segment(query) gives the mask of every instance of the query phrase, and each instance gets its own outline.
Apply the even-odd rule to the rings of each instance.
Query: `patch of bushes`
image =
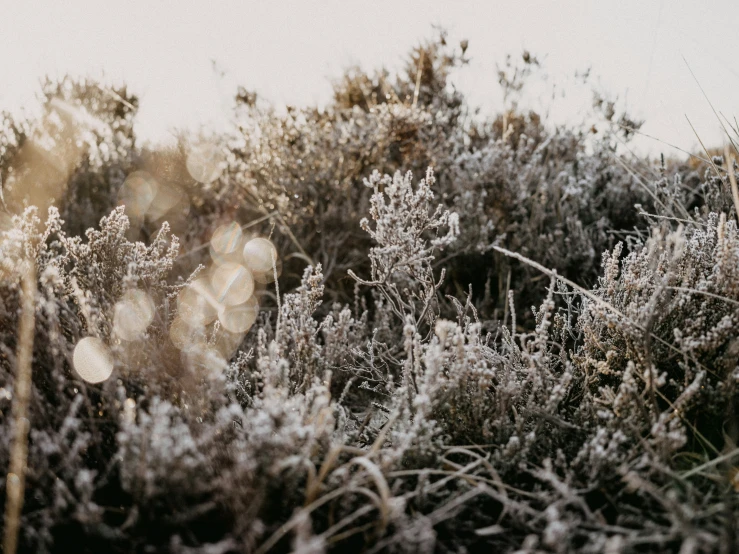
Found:
[[[183,137],[177,147],[160,151],[138,147],[132,124],[137,101],[123,89],[111,92],[93,83],[49,83],[47,109],[39,121],[5,121],[0,156],[4,198],[0,237],[0,462],[8,468],[22,419],[11,411],[18,398],[19,321],[28,315],[28,288],[19,284],[26,267],[35,268],[33,352],[27,463],[18,550],[40,552],[241,552],[302,551],[430,552],[492,550],[507,552],[729,552],[738,548],[737,402],[739,239],[729,182],[733,161],[715,159],[711,173],[676,164],[649,181],[620,157],[613,135],[588,140],[580,129],[548,128],[536,115],[513,112],[492,122],[471,118],[465,100],[448,82],[449,73],[465,61],[466,45],[454,50],[443,37],[413,51],[406,69],[396,77],[353,70],[336,84],[335,102],[324,109],[292,109],[281,117],[246,91],[238,92],[237,134],[219,137]],[[252,283],[261,311],[246,335],[224,327],[225,295],[206,319],[181,342],[172,327],[197,315],[183,296],[214,277],[206,265],[233,264],[241,249],[209,244],[215,229],[235,220],[247,235],[269,236],[278,254],[270,277]],[[83,337],[96,337],[108,350],[95,358],[96,368],[111,362],[112,375],[98,384],[84,382],[75,367],[75,347]],[[142,291],[152,312],[135,340],[122,340],[118,326],[131,291]],[[205,143],[215,154],[214,179],[193,171],[191,153]],[[53,206],[25,207],[37,191],[53,185]],[[145,208],[129,191],[135,171],[137,189],[149,195]],[[3,479],[0,494],[5,509],[7,486]]]

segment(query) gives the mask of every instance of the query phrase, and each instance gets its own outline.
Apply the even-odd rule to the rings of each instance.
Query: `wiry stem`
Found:
[[[731,186],[732,196],[735,208],[737,212],[737,217],[739,221],[739,189],[734,171],[734,158],[727,145],[726,144],[725,151],[725,155],[727,168]]]
[[[16,370],[12,408],[12,416],[15,424],[13,440],[10,453],[10,465],[6,482],[5,531],[3,545],[4,554],[14,554],[17,550],[21,511],[23,506],[28,444],[29,423],[28,412],[31,390],[31,376],[35,319],[36,274],[35,261],[30,260],[21,275],[21,311],[16,362]]]

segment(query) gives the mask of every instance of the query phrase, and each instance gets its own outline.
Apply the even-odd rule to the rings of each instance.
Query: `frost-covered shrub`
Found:
[[[544,282],[533,288],[528,280],[536,275],[510,264],[491,251],[494,243],[522,252],[587,285],[595,284],[602,252],[616,244],[618,235],[645,224],[633,207],[637,202],[650,212],[652,199],[617,158],[613,136],[590,142],[582,130],[546,128],[538,115],[509,111],[501,121],[478,121],[450,82],[450,75],[465,63],[465,48],[453,48],[442,36],[413,52],[403,72],[395,78],[382,71],[372,75],[353,69],[335,85],[335,102],[320,110],[292,108],[282,117],[247,93],[240,95],[239,131],[229,141],[228,168],[216,185],[223,202],[234,206],[248,218],[272,217],[280,252],[290,252],[284,272],[290,286],[297,286],[303,262],[322,263],[331,299],[344,303],[352,300],[354,291],[345,279],[346,271],[366,272],[369,237],[358,232],[358,224],[369,208],[369,192],[362,184],[375,171],[391,175],[398,171],[422,175],[428,166],[434,167],[438,199],[466,219],[456,243],[445,253],[450,262],[444,291],[460,297],[472,283],[476,303],[486,299],[500,317],[507,307],[509,286],[522,306],[537,305],[545,295]]]
[[[510,110],[493,121],[469,121],[465,99],[449,85],[449,73],[465,61],[466,44],[451,49],[443,37],[414,51],[400,76],[352,71],[336,84],[334,103],[321,110],[291,109],[281,117],[241,90],[237,134],[222,137],[182,136],[175,148],[139,149],[132,128],[137,101],[123,90],[67,81],[45,87],[49,102],[39,122],[3,121],[0,157],[4,196],[0,223],[0,464],[7,468],[25,421],[14,414],[22,347],[18,331],[31,312],[34,334],[26,483],[19,538],[21,551],[206,552],[432,552],[456,551],[547,552],[732,551],[737,549],[737,328],[739,238],[723,159],[707,174],[677,163],[647,183],[617,154],[613,135],[590,141],[577,129],[550,129],[535,115]],[[269,237],[277,247],[250,290],[261,309],[248,334],[225,329],[226,293],[203,289],[217,264],[233,264],[251,235]],[[48,181],[67,178],[53,207],[24,206],[18,188],[29,176]],[[75,350],[83,337],[106,349],[86,358],[110,373],[87,383],[75,361]],[[36,292],[30,298],[18,281],[28,267],[36,268]],[[46,167],[53,152],[74,154],[67,165]],[[94,118],[82,132],[72,122],[86,114]],[[232,237],[211,243],[224,222]],[[182,301],[193,289],[209,301]],[[63,143],[56,149],[43,141],[54,136]],[[0,497],[5,503],[8,481],[2,479]]]
[[[117,204],[117,193],[125,178],[134,168],[136,152],[133,124],[139,100],[127,91],[125,86],[105,87],[95,82],[66,77],[58,81],[46,79],[42,88],[43,105],[38,119],[31,121],[16,121],[7,116],[2,141],[5,145],[0,152],[0,172],[2,177],[4,201],[11,210],[22,208],[25,203],[36,205],[44,210],[52,203],[58,206],[67,231],[74,235],[81,235]]]
[[[735,274],[739,265],[736,222],[713,212],[707,219],[671,231],[663,227],[653,229],[653,234],[642,247],[619,261],[620,247],[604,258],[604,276],[594,292],[599,301],[588,303],[577,324],[584,343],[577,360],[589,374],[587,384],[615,420],[609,425],[644,436],[662,457],[684,449],[712,452],[725,441],[721,427],[736,391],[738,347],[735,335],[737,291]],[[620,419],[630,420],[626,426]]]

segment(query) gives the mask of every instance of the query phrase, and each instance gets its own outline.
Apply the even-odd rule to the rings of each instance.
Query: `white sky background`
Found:
[[[468,38],[471,64],[455,76],[455,83],[474,104],[491,113],[501,109],[501,94],[497,84],[496,63],[502,65],[507,54],[519,56],[524,48],[543,59],[550,82],[570,93],[553,105],[551,121],[576,120],[591,107],[590,86],[577,88],[573,72],[591,67],[595,86],[625,101],[631,114],[648,119],[643,131],[685,149],[694,150],[699,146],[685,118],[686,113],[707,145],[723,145],[721,128],[681,56],[687,60],[713,104],[731,120],[739,114],[739,41],[735,33],[739,22],[739,0],[593,0],[589,1],[395,0],[270,0],[248,1],[204,0],[36,1],[0,0],[0,109],[16,110],[34,97],[40,76],[81,75],[126,82],[141,100],[137,131],[143,139],[167,140],[170,129],[205,125],[219,130],[228,119],[237,85],[243,85],[278,106],[322,104],[331,98],[331,81],[349,66],[397,68],[413,45],[433,35],[432,23],[448,28],[450,42]],[[641,138],[635,146],[644,151],[674,153],[669,147]],[[222,73],[214,72],[213,59]]]

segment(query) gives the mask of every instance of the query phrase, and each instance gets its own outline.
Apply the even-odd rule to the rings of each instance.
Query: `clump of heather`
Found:
[[[0,465],[12,473],[0,482],[6,544],[12,534],[20,552],[341,552],[351,549],[373,552],[731,552],[739,548],[738,392],[739,236],[730,185],[734,161],[716,157],[708,169],[665,162],[648,182],[621,157],[614,134],[590,139],[581,129],[548,128],[536,114],[510,109],[493,121],[470,118],[465,98],[450,86],[450,74],[466,62],[467,44],[454,49],[443,36],[414,50],[399,76],[353,69],[335,84],[335,101],[323,109],[291,109],[282,116],[244,89],[238,92],[234,132],[223,136],[182,136],[174,148],[139,147],[133,126],[138,100],[124,89],[68,80],[44,85],[47,102],[38,121],[3,120],[0,148],[0,438]],[[30,386],[24,390],[24,361],[30,359]]]

